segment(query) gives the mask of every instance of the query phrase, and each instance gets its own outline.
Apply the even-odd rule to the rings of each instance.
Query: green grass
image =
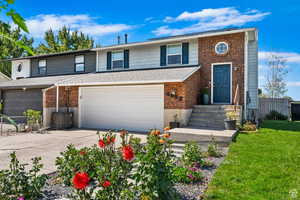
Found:
[[[207,200],[217,199],[224,200],[279,200],[300,199],[300,122],[274,121],[265,121],[257,133],[241,134],[238,136],[236,142],[232,143],[230,147],[229,153],[225,160],[218,169],[214,177],[207,190],[206,195]],[[295,190],[299,193],[297,198],[292,198],[290,192]]]

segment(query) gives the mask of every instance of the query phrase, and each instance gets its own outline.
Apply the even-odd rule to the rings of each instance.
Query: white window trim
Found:
[[[123,50],[120,50],[116,51],[112,51],[111,55],[112,53],[111,60],[111,69],[113,70],[124,69],[124,64],[125,66],[124,59],[124,51]],[[122,60],[123,62],[123,66],[120,68],[114,68],[113,63],[113,61],[119,61]],[[122,59],[114,60],[113,59],[113,54],[116,53],[120,53],[121,52],[123,54]]]
[[[232,82],[233,78],[232,77],[232,62],[225,62],[223,63],[212,63],[211,66],[211,104],[226,104],[231,105],[232,103],[232,84],[233,86]],[[214,86],[213,88],[214,84],[214,75],[213,77],[214,71],[214,66],[216,66],[217,65],[230,65],[230,103],[214,103],[213,99],[215,98],[213,98]]]
[[[223,55],[229,52],[229,46],[227,42],[223,41],[219,42],[215,45],[215,53],[218,55]],[[225,44],[227,48],[227,51],[223,53],[218,53],[217,50],[218,45],[220,45],[221,44]]]
[[[75,63],[75,70],[74,68],[75,72],[85,72],[85,55],[75,55],[74,59]],[[76,65],[77,67],[77,64],[84,64],[83,65],[83,70],[78,71]],[[76,57],[78,57],[81,56],[83,57],[83,62],[78,62],[78,63],[76,61]]]
[[[182,55],[183,57],[182,52],[182,43],[175,43],[173,44],[167,44],[166,55],[166,62],[167,66],[171,66],[182,65]],[[168,56],[171,55],[169,56],[176,55],[181,55],[181,59],[179,64],[169,64],[168,61]],[[170,54],[169,55],[168,51],[169,46],[174,46],[176,45],[180,45],[180,53],[176,54]]]

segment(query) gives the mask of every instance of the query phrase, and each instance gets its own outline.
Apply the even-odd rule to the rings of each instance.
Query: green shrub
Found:
[[[203,156],[201,150],[200,145],[199,145],[195,142],[188,142],[190,143],[186,143],[184,147],[184,151],[181,159],[184,165],[190,167],[197,163],[201,165],[203,164]]]
[[[217,143],[216,143],[214,138],[213,137],[209,145],[208,146],[207,155],[213,157],[221,157],[222,155],[223,154],[219,151]]]
[[[247,122],[243,124],[240,128],[241,131],[256,131],[256,124],[253,123],[249,121],[247,121]]]
[[[128,135],[122,136],[122,148],[120,149],[115,146],[116,135],[115,135],[110,131],[101,135],[98,133],[99,137],[98,146],[94,145],[93,147],[87,147],[80,149],[76,149],[73,145],[69,145],[66,151],[61,153],[61,156],[56,159],[58,177],[60,177],[65,185],[73,187],[72,193],[69,197],[73,199],[88,200],[96,199],[111,200],[121,198],[126,199],[125,195],[131,195],[127,193],[125,194],[126,189],[132,185],[129,181],[131,178],[130,174],[132,170],[133,166],[131,161],[125,160],[122,150],[123,147],[130,146]],[[84,175],[87,180],[82,186],[76,182],[78,176],[80,181],[80,175]]]
[[[140,140],[129,136],[125,130],[120,132],[121,138],[121,148],[116,148],[115,143],[116,135],[109,131],[109,132],[99,135],[99,141],[97,146],[79,149],[74,148],[74,146],[68,146],[66,151],[62,153],[60,157],[57,158],[56,162],[58,174],[64,184],[73,187],[72,193],[69,197],[77,200],[94,200],[99,199],[103,200],[136,199],[149,199],[153,200],[157,199],[176,199],[177,195],[172,188],[173,184],[172,179],[172,170],[173,166],[172,159],[171,142],[168,134],[160,135],[160,131],[156,130],[149,135],[146,144],[141,145]]]
[[[40,162],[41,158],[32,158],[32,168],[28,171],[25,170],[25,167],[29,164],[20,164],[16,156],[15,152],[10,154],[11,160],[9,170],[0,170],[0,200],[15,200],[21,197],[25,199],[35,200],[41,197],[42,189],[45,185],[48,178],[45,174],[38,175],[43,166]]]
[[[41,111],[34,110],[30,109],[29,109],[27,110],[23,113],[26,118],[27,122],[27,124],[29,127],[29,131],[35,130],[37,128],[35,127],[40,125],[42,120]]]
[[[172,200],[179,199],[173,187],[173,182],[172,169],[174,166],[173,160],[173,156],[171,148],[172,141],[168,139],[170,134],[164,134],[160,137],[160,132],[156,130],[152,130],[147,139],[147,143],[143,147],[141,151],[137,153],[136,158],[137,169],[134,175],[134,179],[136,183],[135,189],[138,199],[150,199],[152,200],[157,199]]]
[[[265,119],[270,120],[287,120],[288,118],[288,117],[274,110],[273,109],[270,113],[265,116]]]
[[[174,182],[183,183],[188,183],[186,184],[193,183],[194,183],[202,181],[203,177],[203,175],[201,171],[197,168],[192,168],[180,167],[178,166],[173,168],[173,178]]]

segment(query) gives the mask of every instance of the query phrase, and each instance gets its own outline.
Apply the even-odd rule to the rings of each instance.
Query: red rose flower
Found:
[[[110,137],[109,135],[106,140],[107,141],[106,144],[108,145],[115,142],[115,137]]]
[[[107,180],[103,182],[102,186],[105,188],[109,187],[110,185],[111,187],[111,182]]]
[[[88,174],[85,172],[77,172],[73,178],[73,184],[74,188],[82,190],[86,188],[89,183],[90,179]]]
[[[87,153],[84,151],[80,151],[79,154],[83,156],[84,155]]]
[[[134,157],[134,153],[132,147],[128,145],[129,146],[126,146],[122,147],[122,153],[124,160],[131,161]]]
[[[116,138],[114,137],[112,137],[110,141],[113,143],[115,143]]]
[[[103,139],[100,139],[98,143],[98,145],[102,148],[104,148],[106,145]]]

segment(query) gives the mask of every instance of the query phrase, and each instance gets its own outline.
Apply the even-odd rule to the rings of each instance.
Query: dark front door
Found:
[[[230,91],[231,71],[230,67],[231,68],[229,64],[226,64],[222,65],[214,65],[213,68],[213,103],[226,104],[230,104]]]

